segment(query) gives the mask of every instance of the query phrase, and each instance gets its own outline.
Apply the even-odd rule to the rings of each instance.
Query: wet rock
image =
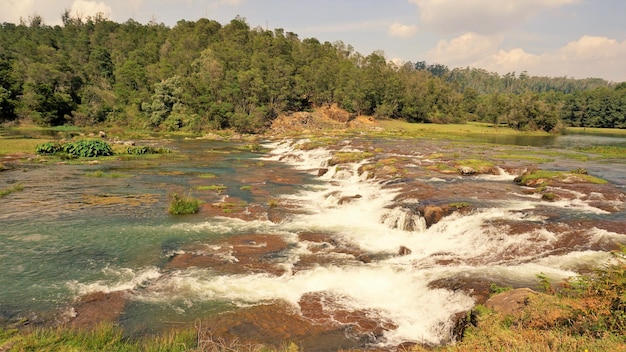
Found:
[[[467,166],[461,166],[457,168],[457,169],[461,175],[468,176],[472,175],[476,175],[478,172],[477,170],[471,167]]]
[[[378,337],[382,336],[383,332],[396,329],[398,327],[393,323],[381,318],[373,318],[379,316],[375,311],[360,309],[353,309],[345,306],[340,303],[336,296],[321,292],[309,293],[302,296],[299,302],[300,310],[303,316],[312,320],[317,324],[326,325],[343,325],[350,328],[350,331],[360,337],[369,336]]]
[[[439,206],[433,205],[429,205],[418,208],[418,210],[425,220],[427,228],[439,222],[445,216],[450,215],[450,208],[446,205]]]
[[[328,168],[320,168],[318,171],[318,172],[317,176],[320,177],[326,174],[329,170]]]
[[[118,320],[124,311],[130,294],[128,291],[116,291],[108,293],[100,292],[96,292],[85,295],[70,309],[71,314],[64,314],[68,320],[67,324],[72,327],[77,328],[92,328],[102,322],[112,322]]]
[[[237,274],[242,273],[267,273],[275,275],[282,275],[286,270],[281,264],[283,260],[282,253],[288,248],[288,244],[281,236],[275,235],[252,234],[247,235],[234,236],[218,242],[199,245],[189,248],[184,248],[184,253],[174,255],[167,266],[171,268],[182,269],[192,267],[211,268],[218,271]]]
[[[294,264],[293,272],[304,270],[320,265],[337,264],[345,263],[349,260],[353,260],[366,264],[372,262],[372,258],[366,253],[364,253],[359,249],[342,242],[329,234],[323,233],[307,233],[299,233],[299,240],[302,242],[307,242],[307,248],[312,254],[303,254],[299,256],[299,261]]]
[[[410,249],[404,246],[401,246],[398,252],[398,255],[403,256],[411,254],[413,252]]]
[[[237,342],[241,346],[259,344],[281,348],[287,343],[294,343],[303,351],[315,351],[324,352],[358,348],[363,346],[369,338],[368,336],[351,336],[349,329],[353,324],[340,324],[326,320],[318,320],[298,314],[296,307],[283,302],[277,302],[269,304],[251,307],[213,317],[203,322],[200,340],[207,339],[223,341],[227,344]],[[304,303],[306,311],[308,306]]]
[[[519,316],[527,305],[529,304],[529,296],[540,294],[539,293],[528,288],[518,288],[495,295],[487,300],[485,304],[487,307],[505,316]]]
[[[338,204],[340,205],[351,202],[351,201],[362,198],[362,196],[358,194],[357,195],[351,196],[345,196],[340,198]]]
[[[444,289],[452,291],[460,291],[472,297],[477,304],[484,304],[489,298],[491,293],[490,288],[492,282],[488,280],[475,277],[469,277],[462,275],[458,275],[433,281],[428,284],[428,287],[432,289]]]

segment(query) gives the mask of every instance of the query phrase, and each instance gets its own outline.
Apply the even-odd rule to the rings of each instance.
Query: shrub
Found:
[[[62,144],[58,142],[49,142],[39,145],[37,145],[35,150],[37,154],[43,155],[50,154],[54,154],[59,152],[62,151]]]
[[[70,156],[75,157],[93,157],[113,155],[113,151],[109,144],[101,140],[82,140],[74,142],[67,142],[63,143],[59,142],[49,142],[36,146],[36,153],[42,155],[49,155],[61,153],[65,153]]]
[[[176,215],[193,214],[199,212],[201,204],[201,201],[198,199],[193,197],[190,192],[187,196],[174,193],[170,198],[169,207],[168,209],[169,213]]]
[[[113,151],[109,144],[101,140],[79,140],[81,141],[67,143],[63,145],[63,151],[71,155],[78,157],[91,157],[106,156],[113,155]]]

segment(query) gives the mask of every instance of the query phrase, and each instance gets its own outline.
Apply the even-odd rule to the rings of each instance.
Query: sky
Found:
[[[398,63],[424,61],[429,64],[443,64],[449,67],[474,67],[501,74],[526,72],[532,76],[584,78],[602,78],[612,82],[625,82],[626,76],[626,1],[622,0],[0,0],[0,23],[7,22],[18,23],[35,15],[42,16],[46,25],[61,25],[61,13],[68,9],[75,16],[87,17],[99,13],[116,22],[125,22],[130,19],[144,24],[152,21],[172,27],[180,20],[194,21],[204,17],[226,24],[237,16],[244,17],[250,26],[273,30],[279,28],[298,34],[300,39],[312,38],[333,43],[339,41],[352,46],[354,50],[365,56],[375,51],[382,51],[388,60]]]

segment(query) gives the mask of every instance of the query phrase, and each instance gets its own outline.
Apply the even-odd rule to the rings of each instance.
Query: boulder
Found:
[[[460,172],[461,175],[468,176],[477,174],[478,172],[477,170],[469,166],[460,166],[456,169]]]
[[[485,306],[505,316],[518,316],[529,303],[529,297],[540,293],[528,288],[518,288],[495,295],[487,300]]]
[[[419,209],[420,214],[424,217],[427,228],[439,222],[444,216],[448,215],[449,209],[446,207],[432,205],[428,205]]]
[[[404,246],[401,246],[399,249],[398,254],[401,256],[403,256],[411,254],[413,252],[410,249]]]

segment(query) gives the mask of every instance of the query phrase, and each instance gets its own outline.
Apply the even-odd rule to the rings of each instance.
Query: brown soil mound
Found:
[[[334,105],[321,107],[309,112],[298,112],[282,115],[275,119],[271,126],[271,130],[278,132],[292,132],[309,131],[329,129],[368,128],[376,127],[376,122],[373,117],[361,116],[355,116],[333,104]]]

